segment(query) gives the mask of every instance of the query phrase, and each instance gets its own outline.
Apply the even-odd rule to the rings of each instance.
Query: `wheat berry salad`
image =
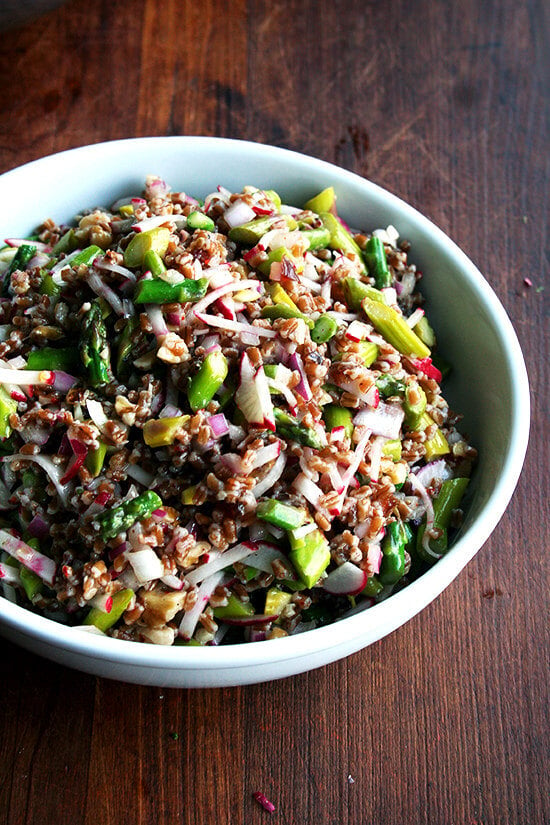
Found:
[[[47,219],[30,238],[8,238],[0,254],[0,578],[2,596],[58,622],[117,638],[159,644],[215,645],[269,640],[306,631],[371,607],[413,581],[445,554],[461,521],[463,500],[476,456],[442,394],[442,379],[450,368],[439,356],[418,285],[422,275],[408,260],[408,244],[393,227],[351,229],[338,217],[335,191],[330,187],[302,205],[284,205],[276,192],[247,186],[235,194],[220,186],[202,202],[149,175],[144,190],[104,208],[86,209],[68,226]]]

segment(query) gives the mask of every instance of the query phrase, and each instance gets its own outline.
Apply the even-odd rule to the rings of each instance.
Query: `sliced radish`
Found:
[[[359,342],[367,338],[371,330],[367,325],[359,321],[353,320],[345,332],[345,336],[355,342]]]
[[[399,405],[380,402],[375,409],[364,409],[357,413],[353,420],[354,424],[360,426],[367,426],[376,435],[391,439],[395,439],[399,438],[401,426],[404,419],[404,411]]]
[[[243,542],[225,551],[215,558],[199,566],[185,576],[187,580],[190,584],[197,584],[221,570],[240,561],[254,553],[255,548],[251,543]]]
[[[265,426],[275,432],[275,424],[273,406],[266,377],[262,366],[255,370],[246,352],[241,357],[240,374],[240,381],[235,398],[237,405],[249,423],[259,426]]]
[[[0,529],[0,548],[22,564],[25,567],[33,572],[48,584],[53,585],[57,567],[56,563],[51,559],[44,555],[10,533]]]
[[[191,638],[194,632],[200,616],[206,607],[211,595],[222,581],[224,577],[223,571],[218,571],[203,581],[197,592],[197,600],[193,607],[188,610],[184,615],[178,631],[178,635],[187,640]]]
[[[237,227],[254,219],[256,215],[255,211],[245,202],[241,200],[237,200],[230,205],[225,211],[223,216],[225,221],[230,228]]]
[[[368,577],[366,572],[361,569],[351,562],[348,561],[343,564],[331,572],[323,582],[322,587],[329,593],[333,595],[356,595],[360,593],[366,585]]]
[[[256,498],[258,498],[266,493],[279,479],[283,475],[287,460],[286,454],[282,453],[278,457],[273,466],[268,472],[255,486],[252,490],[252,492]]]
[[[273,329],[235,321],[221,317],[199,312],[196,309],[192,312],[197,319],[206,325],[242,334],[245,333],[268,338],[277,338],[277,332]]]

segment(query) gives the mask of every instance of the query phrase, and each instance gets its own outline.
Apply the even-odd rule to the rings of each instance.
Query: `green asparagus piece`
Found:
[[[149,249],[145,254],[143,260],[143,269],[146,271],[150,271],[155,278],[159,277],[166,271],[166,267],[161,257],[155,249]]]
[[[191,409],[195,412],[206,407],[222,384],[227,376],[228,372],[228,363],[226,358],[220,350],[216,350],[207,355],[201,365],[198,371],[191,379],[188,391],[188,398]]]
[[[73,258],[69,262],[72,269],[82,265],[89,266],[98,255],[103,255],[104,253],[102,249],[96,245],[90,245],[80,252]]]
[[[364,252],[364,257],[368,268],[369,274],[375,279],[375,288],[382,289],[391,286],[392,277],[388,267],[384,245],[380,238],[373,236],[367,241]]]
[[[407,543],[410,538],[410,531],[406,532],[404,524],[400,521],[395,521],[387,524],[386,533],[381,544],[381,548],[383,555],[379,573],[379,580],[384,585],[389,585],[397,583],[403,576],[405,571],[405,548]]]
[[[357,257],[361,268],[366,275],[367,273],[366,267],[363,260],[361,249],[351,235],[331,212],[325,212],[320,214],[323,225],[330,231],[330,248],[339,250],[345,254],[352,253]]]
[[[391,458],[395,462],[400,461],[402,453],[402,445],[400,439],[388,439],[384,444],[382,451],[382,455],[386,457]]]
[[[137,316],[132,316],[127,321],[125,326],[120,335],[117,348],[116,371],[119,379],[123,373],[127,371],[132,356],[134,345],[134,333],[139,327],[139,321]]]
[[[39,288],[40,293],[52,297],[58,297],[61,293],[62,289],[61,285],[55,283],[51,274],[42,270],[43,274],[42,281]]]
[[[162,501],[156,492],[148,490],[135,498],[121,504],[94,517],[94,521],[98,528],[99,535],[102,539],[107,540],[115,537],[120,533],[127,530],[135,523],[150,517],[155,510],[162,507]]]
[[[74,229],[69,229],[58,241],[54,246],[51,253],[56,256],[62,253],[68,254],[75,249],[78,245],[75,235]]]
[[[187,228],[194,230],[204,230],[213,232],[216,228],[214,221],[208,216],[198,210],[190,213],[187,218]]]
[[[281,198],[278,193],[274,190],[263,190],[264,194],[268,200],[272,201],[278,211],[280,208],[282,203]]]
[[[79,363],[78,352],[73,348],[61,348],[45,347],[41,349],[33,351],[28,355],[26,368],[33,370],[60,370],[70,372],[78,369]]]
[[[327,314],[321,314],[315,323],[311,335],[312,340],[316,343],[324,343],[330,340],[336,333],[338,329],[337,321],[331,316]]]
[[[173,285],[159,279],[142,280],[137,283],[134,295],[134,304],[140,304],[150,303],[154,304],[183,303],[200,300],[206,293],[209,282],[205,277],[197,280],[187,279]]]
[[[215,619],[236,618],[243,618],[255,614],[255,609],[251,602],[243,602],[232,593],[230,593],[228,597],[228,604],[214,609],[213,611]]]
[[[383,591],[384,587],[380,581],[377,575],[373,575],[367,579],[367,583],[364,588],[360,593],[370,598],[376,598]]]
[[[335,209],[336,197],[334,189],[331,185],[307,201],[304,206],[304,209],[320,214],[331,212]]]
[[[429,347],[435,346],[436,342],[435,334],[425,315],[424,315],[413,328],[414,331],[423,342]]]
[[[352,421],[352,413],[350,409],[339,406],[335,404],[328,404],[323,407],[323,418],[325,422],[326,428],[329,432],[334,428],[342,426],[344,427],[346,436],[351,439],[354,428]]]
[[[414,431],[420,429],[422,416],[426,409],[427,403],[427,398],[423,389],[419,385],[409,386],[406,387],[404,396],[403,407],[405,414],[405,420],[409,429]]]
[[[284,217],[286,228],[293,230],[297,228],[297,223],[291,216],[273,216],[257,218],[241,225],[230,229],[228,235],[230,240],[246,246],[253,246],[258,243],[263,236],[271,229],[275,220],[279,221]]]
[[[358,279],[348,275],[343,281],[343,286],[346,303],[351,310],[355,312],[360,311],[362,302],[366,297],[386,305],[386,300],[383,293],[371,286],[362,282]]]
[[[290,250],[283,246],[269,251],[267,254],[267,258],[259,263],[256,268],[265,275],[269,277],[272,263],[276,263],[280,262],[285,258],[292,262],[295,260]]]
[[[362,302],[363,309],[371,322],[384,338],[401,353],[410,356],[427,357],[431,354],[429,349],[413,331],[408,325],[405,319],[393,308],[365,297]]]
[[[112,381],[112,374],[110,364],[110,351],[106,328],[102,318],[101,308],[98,302],[94,300],[84,318],[80,342],[80,356],[87,373],[89,382],[94,387]]]
[[[324,226],[324,227],[302,230],[302,235],[307,238],[309,250],[315,250],[327,248],[331,240],[331,234],[328,228]]]
[[[10,415],[17,412],[17,401],[12,399],[4,387],[0,385],[0,439],[5,439],[9,437],[11,433],[11,427],[9,421]]]
[[[7,269],[4,274],[2,294],[6,297],[8,296],[12,273],[18,270],[23,270],[32,259],[36,253],[36,247],[32,244],[22,244],[18,248]]]
[[[257,517],[283,529],[290,530],[300,527],[305,521],[307,516],[306,512],[303,508],[287,505],[275,499],[269,499],[259,503],[256,510]]]
[[[44,583],[37,574],[22,565],[19,571],[20,579],[28,599],[32,601],[35,596],[42,591]],[[35,550],[40,551],[40,545],[38,539],[32,537],[26,539],[26,543]]]
[[[91,608],[89,612],[83,621],[83,625],[93,625],[103,632],[105,632],[119,620],[134,596],[134,592],[130,589],[124,589],[114,594],[112,598],[112,605],[111,609],[108,613],[97,608]]]
[[[277,304],[263,307],[261,311],[261,317],[273,320],[279,318],[298,318],[303,320],[310,329],[314,329],[314,321],[306,315],[296,308],[294,309],[286,304],[279,303]]]
[[[469,478],[454,478],[443,482],[439,493],[433,502],[434,514],[434,528],[442,531],[440,538],[430,538],[429,547],[433,554],[427,552],[423,545],[423,538],[425,530],[425,525],[421,525],[418,531],[416,547],[417,553],[425,562],[432,563],[447,552],[448,546],[448,531],[453,511],[457,509],[469,483]]]
[[[94,478],[98,477],[102,471],[107,453],[107,446],[104,442],[100,441],[98,447],[94,450],[89,450],[85,460],[86,467]]]
[[[325,445],[323,441],[315,430],[299,423],[297,420],[282,410],[275,407],[274,412],[276,427],[276,431],[285,439],[292,440],[315,449],[321,449]]]
[[[170,239],[170,230],[166,227],[158,227],[135,234],[126,248],[124,254],[124,262],[127,267],[142,267],[146,253],[150,250],[156,251],[159,256],[163,258],[167,250]]]

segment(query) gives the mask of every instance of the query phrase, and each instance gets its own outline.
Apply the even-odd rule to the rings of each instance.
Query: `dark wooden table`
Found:
[[[71,672],[0,641],[0,825],[173,825],[251,825],[262,822],[331,825],[538,825],[550,822],[548,775],[548,511],[547,388],[550,382],[543,310],[547,300],[549,7],[540,0],[510,0],[319,2],[134,0],[130,3],[76,0],[21,28],[4,32],[0,44],[0,172],[54,151],[97,141],[139,135],[206,134],[260,140],[322,157],[373,179],[415,205],[451,235],[483,271],[511,315],[527,360],[533,399],[531,447],[516,495],[492,538],[459,578],[435,603],[390,637],[338,664],[281,682],[234,689],[179,691],[129,686]],[[277,805],[275,814],[267,814],[251,796],[260,789]]]

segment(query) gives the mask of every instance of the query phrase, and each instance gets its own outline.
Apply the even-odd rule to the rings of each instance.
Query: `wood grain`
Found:
[[[146,134],[207,134],[259,140],[316,155],[367,176],[411,202],[452,236],[480,267],[508,310],[525,353],[532,389],[531,446],[517,492],[494,535],[455,583],[432,605],[393,635],[344,661],[282,682],[232,689],[188,692],[123,685],[71,672],[0,641],[0,825],[40,825],[262,823],[333,825],[542,825],[550,821],[548,774],[548,385],[548,145],[549,7],[542,2],[411,0],[352,2],[237,0],[233,3],[135,0],[130,4],[73,0],[61,8],[3,36],[0,49],[0,172],[48,153],[90,142]],[[251,796],[260,789],[277,805],[269,816]]]

